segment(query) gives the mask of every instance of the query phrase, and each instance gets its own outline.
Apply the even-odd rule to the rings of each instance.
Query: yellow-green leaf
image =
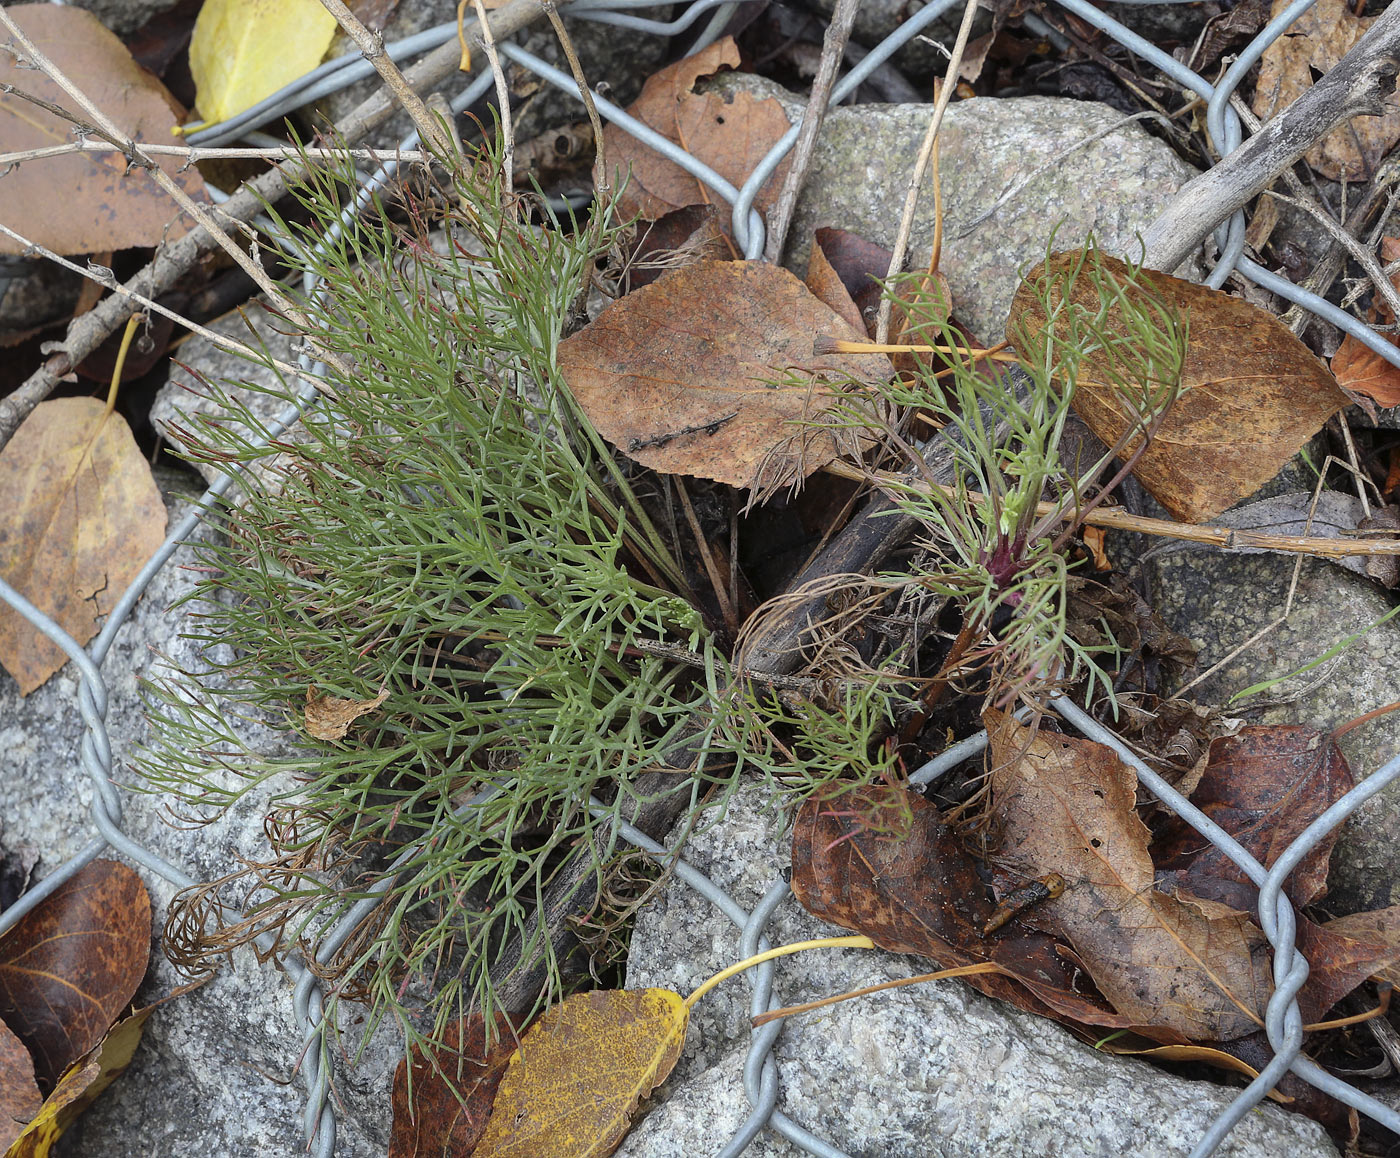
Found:
[[[90,640],[125,589],[164,539],[166,509],[147,462],[124,420],[93,397],[48,400],[39,405],[0,454],[0,575],[83,644]],[[42,684],[67,661],[67,655],[7,605],[0,605],[0,664],[15,677],[24,696]]]
[[[140,1040],[145,1022],[157,1006],[152,1005],[138,1011],[115,1025],[100,1044],[69,1067],[39,1111],[5,1152],[5,1158],[47,1158],[54,1143],[68,1127],[127,1067]]]
[[[688,1009],[680,995],[662,988],[631,991],[595,991],[577,994],[545,1013],[522,1038],[500,1085],[486,1131],[473,1158],[606,1158],[625,1137],[637,1105],[670,1073],[680,1055],[688,1022]]]
[[[223,121],[245,110],[316,67],[328,50],[336,28],[336,20],[318,0],[206,0],[196,21],[189,52],[191,72],[196,85],[197,107],[207,122]]]

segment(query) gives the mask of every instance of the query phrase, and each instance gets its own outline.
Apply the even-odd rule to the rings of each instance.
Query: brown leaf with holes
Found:
[[[1023,726],[1007,713],[987,711],[993,820],[1001,841],[996,860],[1004,868],[1033,878],[1056,871],[1069,883],[1061,896],[1036,908],[1036,924],[1066,941],[1101,993],[1118,1012],[1141,1025],[1161,1027],[1198,1042],[1221,1042],[1244,1036],[1256,1028],[1272,989],[1263,934],[1244,913],[1179,890],[1172,896],[1156,890],[1147,829],[1136,813],[1137,776],[1106,746]]]
[[[690,1011],[678,993],[656,988],[618,991],[597,990],[575,994],[545,1012],[523,1036],[498,1089],[490,1121],[474,1154],[476,1158],[606,1158],[625,1137],[638,1104],[671,1072],[683,1048]]]
[[[1216,739],[1210,746],[1208,764],[1190,799],[1267,868],[1312,821],[1353,786],[1353,777],[1343,754],[1329,735],[1302,726],[1249,726],[1232,736]],[[1173,816],[1152,849],[1160,890],[1171,892],[1179,889],[1245,912],[1256,908],[1258,888],[1223,852],[1179,818]],[[1315,847],[1289,877],[1286,893],[1298,908],[1318,901],[1325,895],[1329,856],[1340,831],[1334,830]]]
[[[1355,16],[1346,0],[1319,0],[1307,11],[1298,16],[1284,33],[1262,55],[1253,101],[1253,112],[1266,122],[1283,111],[1313,86],[1314,80],[1332,70],[1377,19]],[[1385,100],[1382,116],[1358,116],[1329,134],[1305,153],[1303,159],[1316,171],[1331,180],[1369,181],[1379,163],[1400,138],[1400,94],[1391,91]],[[1288,7],[1289,0],[1274,0],[1271,19]]]
[[[380,706],[388,696],[388,688],[382,688],[374,698],[367,700],[345,699],[320,692],[309,686],[306,691],[306,705],[304,711],[304,718],[307,731],[316,738],[331,741],[343,739],[354,721]]]
[[[837,800],[813,798],[802,805],[794,822],[792,849],[792,889],[800,904],[816,917],[866,935],[885,950],[923,955],[945,968],[992,962],[1000,972],[964,978],[973,988],[1026,1010],[1073,1024],[1118,1029],[1140,1028],[1105,1005],[1099,994],[1078,987],[1079,971],[1054,938],[1032,927],[1034,908],[1014,916],[993,934],[983,934],[996,905],[962,834],[943,822],[936,807],[916,793],[901,794],[910,816],[907,828],[867,824],[867,818],[892,810],[884,788],[844,793]],[[1164,1033],[1165,1040],[1182,1040],[1176,1034]]]
[[[1176,519],[1196,523],[1208,520],[1261,488],[1347,400],[1329,370],[1274,317],[1241,299],[1152,270],[1140,270],[1137,285],[1129,284],[1127,265],[1097,251],[1093,256],[1130,301],[1147,304],[1155,298],[1189,321],[1189,337],[1182,373],[1183,392],[1170,409],[1132,472]],[[1102,354],[1090,353],[1081,362],[1073,398],[1074,409],[1100,440],[1110,447],[1138,424],[1135,409],[1112,384],[1112,376]],[[1008,340],[1040,334],[1048,324],[1042,297],[1048,294],[1053,308],[1063,307],[1063,283],[1085,260],[1082,250],[1053,255],[1030,272],[1015,295],[1007,328]],[[1103,305],[1088,276],[1081,273],[1069,284],[1069,301],[1096,315]],[[1119,308],[1108,308],[1104,327],[1111,332],[1124,330]]]
[[[500,1081],[517,1043],[508,1020],[497,1013],[494,1039],[488,1048],[485,1039],[485,1023],[478,1012],[447,1026],[437,1044],[426,1049],[415,1045],[396,1068],[391,1099],[393,1120],[387,1158],[427,1158],[449,1154],[470,1154],[484,1133]]]
[[[785,270],[762,262],[701,262],[678,270],[612,304],[591,324],[559,344],[559,366],[569,388],[600,434],[633,459],[655,470],[716,480],[738,487],[771,489],[796,483],[842,453],[859,451],[868,436],[830,413],[848,378],[868,383],[888,378],[892,369],[883,355],[812,354],[815,337],[864,338]]]
[[[4,223],[29,240],[65,255],[155,245],[178,238],[193,226],[143,168],[128,165],[123,154],[111,151],[46,157],[14,167],[3,176]],[[90,12],[75,6],[31,4],[7,6],[9,14],[30,38],[122,131],[138,142],[168,144],[183,112],[159,80],[135,63],[125,45]],[[73,124],[12,93],[0,91],[0,138],[8,152],[72,143]],[[10,55],[0,53],[0,83],[78,113],[68,95],[40,71],[18,65]],[[199,171],[176,157],[161,157],[158,164],[197,202],[208,201]],[[24,244],[0,235],[0,254],[20,254]]]
[[[0,1016],[29,1049],[41,1087],[50,1088],[71,1064],[101,1042],[134,995],[146,971],[150,949],[151,907],[145,887],[132,869],[111,860],[94,860],[22,919],[0,941]]]
[[[106,615],[165,537],[166,509],[147,462],[121,416],[107,413],[103,402],[90,398],[63,398],[42,402],[0,453],[0,575],[82,644],[94,637]],[[23,696],[36,689],[67,662],[67,655],[6,603],[0,606],[0,663],[17,681]]]
[[[757,164],[791,126],[779,101],[742,92],[698,94],[692,90],[699,79],[739,64],[739,52],[732,37],[725,37],[710,46],[663,69],[648,79],[636,101],[628,112],[739,188]],[[609,125],[604,128],[605,163],[612,169],[611,186],[619,191],[618,213],[624,220],[636,215],[653,221],[673,209],[690,204],[714,204],[727,210],[725,199],[689,173],[619,127]],[[755,205],[762,213],[781,188],[789,164],[785,160],[761,188]],[[726,233],[731,231],[727,211],[720,222]],[[595,165],[595,182],[603,185]]]

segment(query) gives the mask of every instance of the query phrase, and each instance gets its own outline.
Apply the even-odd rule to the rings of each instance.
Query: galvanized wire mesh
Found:
[[[1201,1139],[1193,1155],[1208,1155],[1288,1070],[1400,1135],[1400,1115],[1302,1057],[1302,1019],[1295,999],[1308,974],[1308,963],[1296,946],[1296,921],[1282,887],[1292,870],[1357,808],[1400,776],[1398,755],[1328,809],[1267,870],[1234,840],[1152,771],[1115,735],[1062,696],[1049,706],[1084,736],[1109,746],[1138,773],[1139,782],[1226,854],[1259,888],[1258,918],[1274,952],[1275,991],[1264,1018],[1274,1058]],[[194,884],[193,878],[129,838],[121,829],[122,799],[112,780],[113,762],[106,726],[107,690],[98,668],[147,585],[198,525],[200,514],[234,483],[236,475],[225,475],[207,491],[127,589],[95,640],[86,649],[1,578],[0,596],[70,656],[80,674],[77,708],[86,727],[79,760],[94,785],[91,841],[0,916],[1,934],[91,861],[110,848],[182,888]],[[1253,63],[1315,0],[1296,0],[1243,51],[1216,86],[1083,0],[1056,2],[1207,100],[1211,137],[1228,153],[1244,136],[1230,97]],[[734,234],[750,259],[763,253],[764,223],[752,206],[757,192],[793,146],[801,126],[794,126],[738,188],[601,96],[594,97],[601,115],[676,162],[732,206]],[[325,1032],[321,989],[314,973],[293,956],[284,963],[293,984],[297,1031],[304,1041],[302,1077],[307,1089],[305,1130],[310,1152],[324,1158],[335,1152],[336,1116],[321,1040]],[[723,1158],[739,1155],[765,1126],[812,1154],[838,1158],[842,1153],[776,1109],[781,1079],[771,1050],[782,1024],[776,1021],[754,1031],[743,1078],[753,1111],[722,1152]],[[1216,231],[1221,253],[1208,282],[1219,288],[1233,271],[1332,323],[1399,366],[1400,353],[1372,329],[1335,306],[1244,258],[1244,216],[1238,211]],[[229,123],[190,136],[191,144],[213,145],[236,139],[373,71],[356,53],[325,64]],[[671,35],[704,24],[693,51],[714,40],[738,4],[730,0],[695,0],[670,21],[653,20],[633,10],[652,7],[651,0],[577,0],[566,11],[638,34]],[[706,897],[743,930],[741,956],[769,947],[761,930],[790,891],[779,879],[752,912],[746,912],[703,875],[639,831],[623,824],[620,835],[639,848],[674,865],[677,876]],[[831,100],[839,103],[897,50],[962,1],[937,0],[914,15],[866,56],[836,87]],[[373,895],[359,902],[320,942],[316,956],[328,961],[379,904]],[[986,746],[985,733],[956,744],[913,774],[914,784],[925,784]],[[577,98],[574,79],[512,43],[498,46],[505,57]],[[456,35],[456,25],[444,25],[387,47],[396,61],[425,51]],[[752,971],[752,1013],[773,1009],[774,964]],[[269,441],[293,425],[317,395],[309,383],[268,432]],[[450,102],[458,112],[480,101],[493,82],[484,72]],[[351,212],[357,212],[397,169],[391,162],[368,178]],[[404,150],[416,148],[416,134],[401,142]]]

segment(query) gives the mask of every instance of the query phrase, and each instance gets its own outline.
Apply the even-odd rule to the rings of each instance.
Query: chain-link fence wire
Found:
[[[1308,974],[1308,963],[1296,947],[1296,919],[1282,886],[1293,869],[1361,804],[1400,776],[1399,755],[1328,808],[1266,869],[1234,840],[1144,764],[1115,734],[1063,697],[1052,697],[1049,707],[1085,736],[1108,746],[1136,771],[1140,783],[1227,855],[1259,887],[1259,921],[1274,951],[1274,993],[1266,1009],[1265,1028],[1275,1057],[1202,1137],[1192,1156],[1206,1157],[1288,1070],[1400,1135],[1400,1115],[1301,1056],[1303,1025],[1296,998]],[[121,829],[122,800],[112,780],[112,754],[106,728],[107,692],[99,667],[146,586],[238,477],[224,474],[175,528],[122,595],[98,636],[86,649],[1,578],[0,596],[72,658],[79,675],[78,709],[85,726],[79,762],[94,784],[92,841],[0,915],[1,935],[105,850],[113,850],[182,888],[197,883],[184,872],[128,837]],[[1229,97],[1253,63],[1316,0],[1297,0],[1268,24],[1214,86],[1085,0],[1055,1],[1208,101],[1208,128],[1223,154],[1238,146],[1244,134]],[[734,235],[750,260],[763,253],[764,223],[752,206],[758,191],[793,146],[801,127],[795,125],[737,188],[677,146],[595,93],[594,101],[603,117],[680,165],[732,206]],[[304,1127],[310,1153],[327,1158],[335,1151],[336,1118],[325,1057],[322,991],[314,972],[292,954],[282,962],[292,980],[307,1096]],[[842,1158],[841,1152],[777,1111],[779,1077],[771,1049],[782,1025],[774,1021],[754,1031],[743,1077],[752,1112],[721,1153],[721,1158],[737,1157],[766,1125],[813,1155]],[[1239,210],[1216,230],[1220,256],[1207,282],[1218,289],[1233,271],[1337,326],[1398,366],[1400,352],[1375,331],[1332,304],[1243,258],[1244,216]],[[190,135],[191,144],[214,145],[255,133],[259,127],[372,73],[370,64],[354,53],[321,66],[232,121]],[[577,0],[565,10],[574,17],[606,23],[631,32],[671,36],[706,22],[690,51],[713,42],[738,6],[738,0],[696,0],[668,23],[639,16],[630,10],[654,7],[650,0]],[[741,957],[767,949],[763,927],[791,890],[780,879],[749,913],[695,868],[625,823],[619,835],[672,866],[679,878],[711,901],[742,930]],[[833,90],[831,104],[840,103],[892,54],[963,0],[934,0],[873,49]],[[320,940],[315,957],[328,961],[375,909],[394,880],[390,872]],[[263,444],[285,433],[319,397],[314,380],[324,369],[302,356],[307,381],[264,436]],[[912,774],[912,783],[922,786],[987,746],[983,732],[953,746]],[[575,80],[512,43],[501,43],[500,54],[578,99]],[[385,47],[395,61],[430,50],[456,34],[456,24],[446,24]],[[772,992],[775,968],[771,961],[753,970],[751,1010],[755,1016],[779,1005]],[[357,214],[394,174],[398,164],[389,162],[368,177],[346,215]],[[493,81],[485,71],[450,102],[458,113],[484,98]],[[406,152],[418,144],[413,133],[400,144]],[[307,296],[321,292],[313,280],[302,286]]]

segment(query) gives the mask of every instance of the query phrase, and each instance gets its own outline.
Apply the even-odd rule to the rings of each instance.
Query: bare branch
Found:
[[[139,306],[133,298],[114,293],[70,324],[61,352],[49,358],[18,390],[0,401],[0,448],[4,445],[34,407],[50,394],[55,384],[115,332]],[[164,292],[217,242],[202,228],[159,248],[151,262],[126,283],[126,288],[144,299],[154,299]],[[310,168],[298,159],[271,171],[250,182],[220,207],[220,216],[226,221],[245,221],[285,195],[288,184],[304,177]],[[390,119],[397,107],[382,89],[371,95],[334,127],[347,142],[355,142]],[[457,70],[460,58],[457,44],[449,42],[434,51],[405,73],[405,80],[416,90],[437,87]],[[491,15],[491,27],[497,38],[508,36],[540,16],[539,0],[510,0]]]
[[[1390,6],[1332,70],[1289,107],[1211,169],[1186,184],[1144,235],[1146,266],[1168,272],[1174,271],[1203,241],[1215,226],[1258,195],[1315,143],[1353,117],[1382,115],[1384,99],[1393,92],[1400,67],[1400,6]]]

